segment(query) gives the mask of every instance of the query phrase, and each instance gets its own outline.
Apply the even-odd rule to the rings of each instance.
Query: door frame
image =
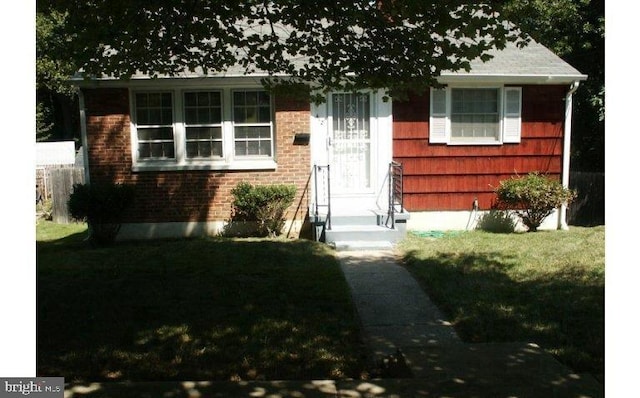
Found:
[[[392,159],[392,102],[390,98],[385,101],[383,90],[374,91],[358,91],[364,93],[369,93],[371,102],[370,111],[371,160],[371,184],[372,188],[370,192],[354,193],[331,193],[332,214],[349,213],[355,209],[370,210],[378,210],[385,209],[388,205],[388,166]],[[323,103],[319,104],[311,103],[310,109],[311,151],[311,165],[329,165],[329,142],[332,125],[331,104],[331,94],[340,94],[345,92],[332,92],[326,94]]]

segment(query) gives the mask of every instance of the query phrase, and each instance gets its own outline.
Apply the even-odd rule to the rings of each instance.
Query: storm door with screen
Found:
[[[337,93],[331,95],[330,109],[331,117],[329,136],[329,158],[331,166],[331,187],[337,193],[367,193],[372,191],[372,139],[370,118],[371,114],[371,99],[369,93]]]

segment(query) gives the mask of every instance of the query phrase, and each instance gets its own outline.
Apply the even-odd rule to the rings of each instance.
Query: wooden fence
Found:
[[[44,200],[50,200],[52,197],[52,192],[51,175],[50,171],[56,169],[65,169],[72,168],[75,166],[72,164],[65,165],[48,165],[40,166],[36,168],[36,189],[39,193],[40,197]]]
[[[570,175],[569,187],[576,190],[578,195],[575,201],[568,207],[567,218],[569,225],[584,226],[605,225],[605,178],[603,173],[571,172]]]
[[[74,184],[84,183],[84,168],[60,168],[47,170],[47,180],[51,191],[52,209],[52,218],[55,223],[67,224],[72,221],[68,210],[67,203],[72,192]]]

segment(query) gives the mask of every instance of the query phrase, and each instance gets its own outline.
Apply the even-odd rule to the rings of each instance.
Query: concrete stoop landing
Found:
[[[389,250],[393,248],[394,244],[403,239],[406,234],[406,222],[409,217],[409,213],[405,212],[396,214],[393,229],[391,226],[391,222],[387,213],[373,210],[356,210],[350,214],[339,214],[331,216],[331,228],[324,231],[324,242],[334,247],[339,251],[364,250]]]
[[[536,398],[540,397],[569,398],[595,398],[604,396],[603,386],[590,375],[576,374],[561,364],[552,356],[534,344],[524,343],[468,344],[461,341],[450,324],[406,269],[398,264],[392,250],[378,251],[347,251],[338,253],[344,275],[351,289],[353,300],[359,316],[365,340],[375,362],[395,362],[396,366],[407,369],[407,376],[423,382],[421,391],[429,393],[422,395],[417,393],[412,396],[445,397],[503,397]]]

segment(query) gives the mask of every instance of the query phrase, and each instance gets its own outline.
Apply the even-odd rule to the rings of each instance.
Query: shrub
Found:
[[[46,220],[51,221],[53,218],[52,214],[53,212],[53,203],[51,199],[47,199],[37,203],[36,206],[36,213],[37,217]]]
[[[113,243],[121,226],[123,212],[130,204],[134,196],[134,188],[129,185],[109,183],[101,184],[93,183],[91,184],[74,184],[68,204],[69,212],[74,219],[88,222],[90,233],[90,240],[97,245],[107,245]]]
[[[512,209],[522,221],[529,231],[536,231],[546,217],[552,213],[554,209],[571,202],[576,196],[575,192],[562,186],[559,182],[551,179],[537,172],[531,173],[524,177],[516,177],[506,180],[501,181],[499,186],[496,191],[499,207]]]
[[[512,233],[515,229],[515,222],[511,216],[511,212],[504,210],[493,209],[480,217],[478,223],[477,228],[484,231],[496,233]]]
[[[232,214],[231,221],[242,221],[256,222],[256,230],[252,233],[258,236],[274,236],[279,235],[285,223],[284,216],[286,210],[293,202],[296,192],[295,186],[291,185],[269,185],[253,186],[246,182],[240,182],[231,192],[234,198],[232,204]]]

